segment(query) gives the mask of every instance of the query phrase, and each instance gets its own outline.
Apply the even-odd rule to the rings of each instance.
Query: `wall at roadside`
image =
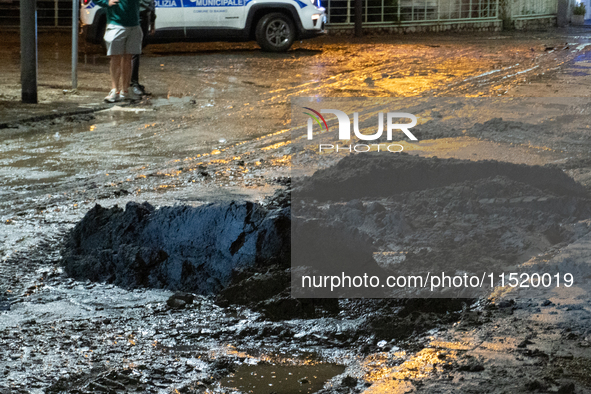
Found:
[[[493,20],[484,22],[461,22],[441,24],[421,25],[387,26],[378,26],[364,27],[363,33],[369,35],[405,34],[420,33],[454,32],[471,31],[484,31],[493,32],[502,30],[502,20]],[[350,35],[354,33],[354,27],[332,27],[327,29],[328,34],[337,36],[342,35]]]

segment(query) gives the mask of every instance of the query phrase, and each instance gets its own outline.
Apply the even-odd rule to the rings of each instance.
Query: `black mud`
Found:
[[[357,240],[369,239],[370,249],[356,247],[354,242],[346,241],[355,252],[333,253],[340,268],[357,266],[371,273],[376,263],[384,271],[399,274],[425,275],[429,272],[486,272],[507,270],[540,254],[549,253],[581,237],[589,231],[588,226],[580,221],[591,217],[591,204],[583,187],[557,167],[520,165],[494,161],[475,162],[452,159],[425,158],[407,155],[359,155],[345,158],[334,166],[317,172],[313,176],[293,182],[293,215],[326,229],[335,228],[339,231],[319,231],[313,240],[300,244],[297,237],[293,241],[294,251],[318,245],[317,251],[325,250],[342,234],[357,234]],[[333,274],[330,264],[315,264],[315,268],[323,274]],[[299,253],[302,261],[314,261],[308,254]],[[335,296],[326,289],[324,296]],[[471,294],[453,294],[470,298]],[[347,246],[336,248],[347,251]],[[396,293],[397,297],[410,295]]]
[[[129,202],[125,209],[114,207],[108,210],[96,204],[68,235],[63,248],[63,262],[66,272],[74,278],[108,282],[127,288],[148,287],[190,291],[201,294],[214,294],[229,283],[233,270],[259,265],[282,264],[289,256],[289,209],[267,209],[258,204],[247,202],[236,202],[212,204],[198,207],[179,206],[156,209],[147,203],[140,204]]]
[[[586,195],[584,188],[557,168],[549,166],[531,166],[495,161],[473,161],[453,159],[426,158],[404,154],[395,155],[373,154],[350,155],[333,166],[316,172],[313,176],[298,183],[297,195],[309,196],[319,200],[350,200],[363,197],[385,197],[400,193],[441,187],[461,182],[478,180],[500,176],[558,195],[582,196]]]

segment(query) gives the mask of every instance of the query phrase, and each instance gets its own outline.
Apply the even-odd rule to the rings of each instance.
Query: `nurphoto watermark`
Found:
[[[576,287],[582,277],[569,268],[537,266],[534,258],[570,236],[569,228],[578,220],[585,220],[588,209],[585,189],[557,166],[539,166],[551,154],[527,146],[542,146],[544,131],[559,128],[576,133],[587,125],[584,101],[535,98],[517,99],[489,98],[320,98],[293,98],[291,123],[292,203],[291,272],[292,296],[303,298],[408,297],[472,298],[498,291],[539,291]],[[554,162],[562,157],[559,153],[552,153]]]

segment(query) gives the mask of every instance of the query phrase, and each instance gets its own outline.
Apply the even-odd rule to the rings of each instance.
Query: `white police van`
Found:
[[[324,33],[324,25],[326,21],[325,11],[320,4],[320,0],[155,0],[157,17],[154,35],[149,37],[149,42],[210,41],[245,41],[256,40],[263,50],[278,52],[288,50],[296,39],[310,38]],[[106,10],[94,4],[92,0],[81,0],[81,24],[86,40],[95,43],[102,43],[106,22]]]

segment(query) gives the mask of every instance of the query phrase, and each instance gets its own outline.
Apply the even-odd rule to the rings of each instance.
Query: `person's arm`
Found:
[[[155,2],[156,1],[152,0],[150,2],[150,7],[149,7],[151,12],[150,13],[150,34],[154,34],[155,30],[155,23],[156,15],[155,6]]]
[[[94,3],[101,7],[106,8],[114,5],[118,3],[120,1],[118,0],[93,0]]]

